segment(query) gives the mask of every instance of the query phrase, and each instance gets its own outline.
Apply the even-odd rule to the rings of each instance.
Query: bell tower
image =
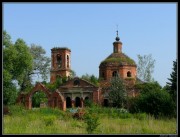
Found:
[[[51,72],[50,77],[50,83],[54,83],[55,82],[57,77],[61,77],[61,78],[65,77],[69,77],[70,75],[71,67],[70,58],[71,54],[71,50],[69,48],[63,47],[56,47],[51,49],[51,69],[50,74]]]

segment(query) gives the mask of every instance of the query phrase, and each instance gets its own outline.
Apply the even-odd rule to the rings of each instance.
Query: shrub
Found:
[[[127,103],[128,102],[127,104],[129,105],[127,106],[130,113],[136,113],[140,112],[139,106],[138,105],[138,101],[139,97],[132,97],[128,98],[128,99]]]
[[[141,86],[140,91],[140,95],[134,98],[129,98],[128,101],[128,108],[131,113],[136,113],[145,112],[152,115],[156,118],[160,117],[158,116],[163,116],[170,117],[175,116],[174,107],[175,106],[172,99],[169,94],[164,90],[162,88],[157,82],[152,82],[150,83],[146,83],[142,85]]]
[[[99,122],[99,116],[98,118],[97,114],[93,113],[86,113],[85,115],[85,119],[84,120],[87,125],[86,130],[88,133],[89,134],[93,133],[93,132],[97,127],[100,123]]]
[[[26,112],[25,108],[22,104],[20,105],[14,105],[8,106],[9,110],[12,115],[17,115],[15,114],[20,115],[21,115],[25,113]]]
[[[156,118],[159,116],[165,116],[172,117],[174,114],[173,109],[174,111],[174,106],[173,101],[169,94],[163,90],[158,90],[154,91],[148,92],[145,94],[141,94],[137,102],[138,104],[138,106],[141,112],[144,112],[154,115],[155,119]]]
[[[88,99],[86,101],[85,99],[84,105],[87,107],[93,107],[94,105],[93,101]]]
[[[77,112],[73,114],[73,118],[80,119],[80,120],[84,119],[85,111],[84,109],[78,109],[78,111]]]

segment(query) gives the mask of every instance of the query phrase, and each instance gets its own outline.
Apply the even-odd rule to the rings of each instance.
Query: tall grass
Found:
[[[87,134],[86,128],[86,124],[83,120],[79,120],[73,119],[70,113],[62,111],[58,109],[45,108],[28,110],[25,109],[21,106],[11,106],[9,107],[11,114],[9,115],[3,115],[3,134]],[[93,133],[96,134],[176,134],[177,125],[176,123],[176,119],[168,119],[164,118],[160,119],[153,119],[155,118],[146,114],[137,114],[123,113],[118,110],[114,108],[101,108],[95,107],[97,108],[87,108],[87,110],[92,112],[98,114],[100,119],[99,120],[100,124],[97,128]]]

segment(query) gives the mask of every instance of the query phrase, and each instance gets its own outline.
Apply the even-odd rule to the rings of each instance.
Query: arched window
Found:
[[[113,77],[117,77],[118,75],[117,71],[113,71],[112,76]]]
[[[131,77],[131,72],[129,70],[127,73],[127,77]]]
[[[67,68],[69,68],[69,56],[67,54]]]
[[[59,54],[57,54],[57,62],[59,69],[61,67],[62,63],[62,56]]]
[[[81,107],[81,101],[80,97],[76,97],[75,100],[75,107]]]
[[[103,71],[101,74],[101,76],[105,81],[105,73]]]
[[[74,86],[79,86],[80,85],[80,81],[76,79],[74,82]]]

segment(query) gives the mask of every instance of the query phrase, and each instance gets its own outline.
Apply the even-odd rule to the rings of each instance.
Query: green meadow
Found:
[[[34,108],[30,110],[27,110],[20,106],[9,106],[10,114],[3,116],[3,134],[88,134],[86,130],[86,123],[82,120],[77,119],[73,118],[71,113],[68,111],[65,112],[58,109],[46,108]],[[169,119],[167,118],[161,118],[155,119],[154,117],[144,113],[134,114],[118,112],[115,108],[103,108],[98,107],[94,108],[86,108],[89,109],[99,117],[99,125],[92,134],[176,134],[177,124],[177,120],[174,118]]]

